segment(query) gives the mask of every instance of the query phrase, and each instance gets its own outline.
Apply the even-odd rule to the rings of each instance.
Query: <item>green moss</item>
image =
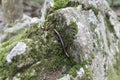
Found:
[[[106,14],[105,19],[106,24],[109,31],[114,34],[115,38],[117,39],[118,38],[116,34],[115,33],[114,27],[111,23],[109,19],[109,15]],[[108,43],[109,45],[109,42]]]
[[[78,27],[76,23],[72,20],[71,19],[70,26],[71,26],[73,31],[72,32],[71,36],[75,37],[74,36],[78,33]]]
[[[74,78],[77,76],[77,71],[80,69],[81,65],[77,64],[79,65],[75,65],[69,70],[68,74],[72,75]]]
[[[68,26],[66,23],[64,17],[61,17],[63,15],[55,13],[54,15],[49,17],[48,20],[49,24],[52,24],[51,27],[52,32],[54,28],[55,29],[59,32],[62,37],[62,38],[65,43],[65,47],[68,52],[68,53],[73,53],[71,52],[70,51],[70,47],[74,46],[73,45],[73,41],[75,36],[78,32],[78,27],[76,23],[71,19],[70,23]],[[58,17],[61,16],[59,17],[61,18],[56,18]],[[70,55],[72,54],[68,54]]]
[[[71,76],[70,80],[74,80]]]
[[[23,39],[25,39],[23,38],[27,35],[25,33],[21,34],[20,36],[18,36],[15,38],[11,40],[4,42],[1,44],[0,45],[0,66],[2,66],[6,59],[5,58],[6,56],[9,52],[15,45],[17,42]]]
[[[54,9],[57,10],[61,8],[65,7],[65,6],[68,2],[70,0],[54,0],[55,4],[54,5]]]
[[[111,23],[109,19],[109,15],[106,14],[105,19],[104,17],[107,27],[107,28],[112,34],[113,32],[113,36],[114,35],[116,39],[118,39],[117,35],[115,33],[114,27]],[[108,38],[108,46],[110,46],[110,40]]]
[[[54,7],[49,10],[47,10],[49,15],[51,13],[52,13],[59,10],[60,9],[68,7],[77,7],[77,6],[82,4],[82,2],[80,1],[76,1],[64,0],[54,0],[55,4],[54,3]]]
[[[26,57],[28,60],[28,55],[24,56],[26,55],[17,56],[14,58],[13,58],[12,62],[13,60],[12,64],[8,64],[6,60],[6,57],[7,55],[10,51],[17,43],[17,42],[22,41],[26,43],[28,47],[29,44],[30,46],[30,42],[33,40],[27,38],[28,36],[29,33],[30,35],[29,31],[25,31],[27,30],[23,31],[20,35],[13,38],[7,41],[2,43],[1,45],[0,43],[0,72],[1,70],[0,76],[0,80],[6,79],[13,80],[13,77],[17,75],[17,73],[22,72],[22,69],[24,72],[23,68],[27,69],[25,67],[29,64],[27,64],[29,61],[26,63],[23,62],[26,62]],[[24,65],[23,67],[19,68],[18,65],[23,64],[24,63]],[[30,64],[33,64],[32,60]]]
[[[18,64],[14,63],[10,65],[6,62],[6,57],[10,50],[15,46],[17,42],[21,41],[25,41],[23,40],[26,36],[26,32],[24,32],[19,36],[15,37],[15,38],[8,41],[4,42],[1,44],[0,45],[0,68],[1,66],[0,71],[1,71],[0,76],[0,80],[2,80],[9,77],[9,78],[13,76],[12,74],[16,74],[16,70],[17,72],[16,67],[16,65]],[[26,42],[28,41],[26,40],[25,40]]]
[[[118,53],[114,56],[116,60],[116,62],[113,67],[109,67],[108,72],[107,70],[107,75],[109,80],[119,80],[120,78],[120,72],[119,74],[120,70],[120,53]],[[120,42],[119,40],[118,48],[120,49]]]
[[[82,4],[82,2],[80,1],[69,1],[66,5],[66,7],[77,7],[77,6]]]
[[[55,12],[55,11],[60,9],[66,7],[66,6],[69,1],[70,0],[54,0],[54,7],[49,10],[46,11],[48,11],[47,15],[48,14]]]
[[[72,58],[71,56],[71,58],[67,58],[64,52],[63,51],[61,44],[59,41],[58,36],[54,33],[53,29],[57,29],[60,34],[64,40],[66,38],[67,40],[65,44],[65,46],[68,50],[70,47],[71,44],[72,46],[72,42],[74,38],[74,37],[77,33],[78,29],[77,30],[77,26],[74,21],[71,20],[71,21],[70,25],[63,28],[59,26],[56,26],[59,24],[55,25],[57,24],[55,23],[51,25],[50,24],[48,27],[48,25],[48,23],[53,23],[50,21],[56,20],[54,19],[46,21],[44,26],[47,26],[47,27],[41,28],[34,30],[29,34],[32,34],[28,37],[33,39],[33,41],[37,41],[37,43],[34,42],[30,45],[33,46],[30,52],[30,53],[32,56],[30,57],[37,61],[41,61],[40,65],[38,66],[41,68],[45,67],[44,68],[44,71],[41,73],[40,74],[43,78],[43,74],[45,73],[57,71],[62,70],[63,66],[67,66],[71,67],[76,64]],[[65,31],[66,29],[70,29],[68,30],[72,32],[69,34],[66,32]],[[37,45],[37,48],[34,46]],[[47,34],[46,35],[46,36],[43,35]],[[38,70],[42,71],[39,69],[38,69]],[[38,51],[37,49],[38,47]],[[67,43],[68,42],[70,43]]]
[[[93,80],[92,73],[92,71],[88,68],[85,66],[84,67],[85,74],[82,76],[81,80]]]
[[[99,10],[96,8],[91,8],[96,16],[98,15]]]
[[[64,0],[54,0],[55,2],[54,9],[57,10],[61,8],[68,7],[77,7],[77,6],[82,4],[82,2],[80,1],[76,1]]]
[[[76,78],[76,76],[78,80],[93,80],[92,73],[92,71],[88,68],[84,65],[86,64],[82,65],[84,64],[78,64],[74,65],[69,71],[68,74],[72,75],[73,78]],[[85,73],[84,73],[82,77],[78,77],[77,75],[77,71],[79,71],[81,67],[82,68],[83,68]],[[71,79],[72,79],[72,78],[71,77]]]
[[[95,58],[94,54],[91,54],[86,62],[87,64],[91,65],[92,64],[92,60]]]
[[[61,70],[63,66],[71,66],[75,64],[76,63],[68,59],[64,53],[62,48],[61,45],[61,44],[58,39],[56,34],[51,29],[53,29],[53,27],[51,27],[49,31],[49,29],[47,29],[47,35],[45,37],[41,38],[41,36],[43,36],[46,32],[43,28],[41,31],[40,27],[37,31],[33,31],[30,36],[30,38],[31,38],[35,41],[37,41],[37,43],[36,43],[33,42],[31,46],[33,45],[31,52],[30,50],[30,54],[31,54],[33,59],[35,60],[36,58],[36,61],[40,60],[41,62],[39,66],[39,67],[43,68],[41,67],[44,67],[44,69],[43,73],[40,74],[43,75],[45,73],[47,73],[51,71],[53,72],[59,70]],[[37,45],[39,50],[38,50],[33,46],[36,44]],[[43,40],[46,39],[45,41]]]
[[[70,25],[65,27],[65,28],[60,31],[62,35],[65,42],[65,47],[66,47],[68,51],[70,51],[70,47],[74,46],[73,45],[73,41],[75,36],[78,32],[78,27],[76,23],[72,20],[71,19]],[[64,31],[64,32],[63,33],[63,31]]]
[[[6,26],[11,27],[15,26],[14,25],[14,23],[10,23]]]
[[[109,80],[119,80],[120,78],[119,74],[118,74],[116,73],[116,69],[115,69],[111,67],[110,69],[110,66],[107,72],[107,76]],[[119,71],[117,72],[119,73]]]
[[[61,44],[58,39],[56,34],[53,32],[53,28],[52,26],[41,28],[42,27],[38,28],[37,29],[37,25],[31,25],[30,29],[24,33],[26,33],[26,35],[22,36],[19,38],[17,38],[14,40],[6,42],[0,45],[0,47],[4,47],[3,48],[15,42],[21,41],[21,40],[26,42],[26,38],[27,39],[31,41],[28,43],[27,42],[27,46],[29,46],[29,51],[25,53],[28,53],[24,55],[21,55],[14,57],[12,61],[13,61],[12,64],[11,63],[8,68],[7,65],[8,65],[7,62],[4,60],[6,59],[2,59],[5,61],[2,61],[1,66],[2,68],[0,70],[2,73],[0,73],[1,79],[1,80],[4,79],[8,78],[9,79],[13,79],[14,75],[16,77],[17,75],[20,79],[25,80],[27,80],[31,78],[37,79],[36,80],[40,78],[41,79],[43,78],[45,74],[49,74],[49,72],[61,71],[64,65],[65,66],[69,66],[71,67],[77,63],[73,61],[72,62],[72,58],[67,58],[62,49]],[[74,39],[73,38],[73,37],[76,33],[75,30],[72,30],[73,32],[70,38]],[[32,73],[32,72],[34,68],[35,73],[33,75],[29,74]],[[71,25],[74,26],[76,25],[71,22]],[[6,50],[6,55],[10,49]],[[1,51],[2,54],[5,51]],[[74,29],[74,27],[72,28],[71,26],[71,29]],[[61,30],[59,26],[60,32]],[[39,64],[36,63],[40,62],[39,63]],[[18,75],[19,72],[19,77]],[[13,48],[12,46],[11,48]],[[3,57],[5,58],[5,56]]]
[[[115,32],[113,26],[110,21],[109,18],[108,14],[107,16],[106,14],[105,19],[106,23],[108,28],[110,32],[114,33]]]
[[[4,42],[1,44],[0,43],[0,47],[4,48],[8,46],[14,42],[17,42],[25,38],[26,36],[26,32],[23,32],[22,34],[18,36],[11,40]]]

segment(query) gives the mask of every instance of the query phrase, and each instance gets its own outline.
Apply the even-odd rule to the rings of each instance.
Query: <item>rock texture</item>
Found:
[[[27,45],[26,47],[26,44],[23,42],[18,42],[17,44],[11,51],[7,56],[6,59],[8,63],[11,63],[13,58],[14,57],[18,55],[20,55],[24,53],[25,53]]]
[[[119,53],[120,45],[120,23],[117,19],[117,17],[113,10],[111,9],[106,1],[106,0],[100,1],[102,0],[49,0],[45,0],[44,6],[42,10],[42,15],[41,19],[36,19],[32,18],[29,20],[33,20],[29,25],[29,27],[26,27],[26,30],[22,30],[20,29],[23,33],[18,37],[14,37],[16,35],[10,35],[13,37],[1,42],[0,47],[0,56],[1,54],[0,61],[1,59],[0,66],[0,71],[1,71],[0,75],[0,79],[12,79],[27,80],[31,79],[36,80],[57,80],[55,79],[62,80],[119,80],[120,78],[119,70],[120,70],[119,66],[120,60],[120,51]],[[12,61],[10,65],[6,60],[6,57],[14,53],[14,49],[17,45],[17,44],[21,42],[24,42],[27,47],[26,51],[22,51],[27,54],[16,53],[22,55],[15,55],[14,57],[10,58]],[[65,56],[65,51],[62,49],[65,49],[70,57]],[[55,34],[54,30],[55,30],[61,35]],[[64,45],[63,47],[61,43],[60,41],[61,41],[63,41]],[[59,36],[63,37],[62,38],[61,40],[59,38]],[[8,31],[10,30],[5,29]],[[12,30],[15,31],[17,30]]]

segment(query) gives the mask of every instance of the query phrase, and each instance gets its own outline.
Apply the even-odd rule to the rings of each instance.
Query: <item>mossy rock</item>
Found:
[[[54,32],[53,29],[56,27],[51,27],[51,24],[48,28],[46,24],[48,22],[45,22],[44,27],[37,28],[38,24],[35,24],[31,25],[30,29],[28,29],[24,34],[23,32],[23,36],[16,38],[15,40],[9,41],[2,43],[0,47],[3,48],[0,52],[2,53],[0,54],[6,53],[3,57],[1,63],[1,67],[0,71],[1,71],[0,75],[0,79],[7,79],[11,80],[15,78],[17,78],[21,80],[35,79],[39,79],[41,76],[41,80],[43,78],[45,74],[52,72],[54,73],[56,71],[62,71],[63,66],[68,66],[72,67],[72,66],[77,63],[73,61],[72,62],[72,58],[67,58],[64,52],[57,36]],[[27,42],[28,50],[25,55],[21,55],[14,57],[11,64],[9,64],[7,63],[5,58],[8,53],[15,45],[15,44],[20,41],[24,41],[26,44]],[[4,48],[5,47],[9,46],[10,44],[14,44],[14,45],[7,49]],[[63,29],[59,27],[59,29],[55,28],[60,32],[61,31],[63,31]],[[28,42],[26,41],[26,39],[30,39],[32,41]],[[73,38],[73,36],[76,34],[71,34]],[[73,23],[70,25],[75,26]],[[70,28],[73,29],[75,28]],[[74,30],[73,31],[74,33]]]

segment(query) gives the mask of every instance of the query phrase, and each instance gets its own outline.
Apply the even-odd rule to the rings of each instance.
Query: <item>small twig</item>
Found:
[[[70,57],[68,54],[67,50],[65,48],[65,44],[59,32],[55,29],[54,30],[54,31],[57,35],[58,36],[60,41],[65,54],[67,57]]]

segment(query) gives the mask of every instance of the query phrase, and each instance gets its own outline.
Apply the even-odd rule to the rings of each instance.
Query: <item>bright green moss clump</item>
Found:
[[[80,1],[76,1],[64,0],[54,0],[55,4],[54,2],[54,7],[49,10],[48,9],[48,13],[53,13],[53,12],[62,8],[71,7],[77,7],[77,6],[82,4],[82,2]]]
[[[53,0],[55,1],[54,8],[55,10],[65,7],[65,6],[68,2],[70,0]]]

